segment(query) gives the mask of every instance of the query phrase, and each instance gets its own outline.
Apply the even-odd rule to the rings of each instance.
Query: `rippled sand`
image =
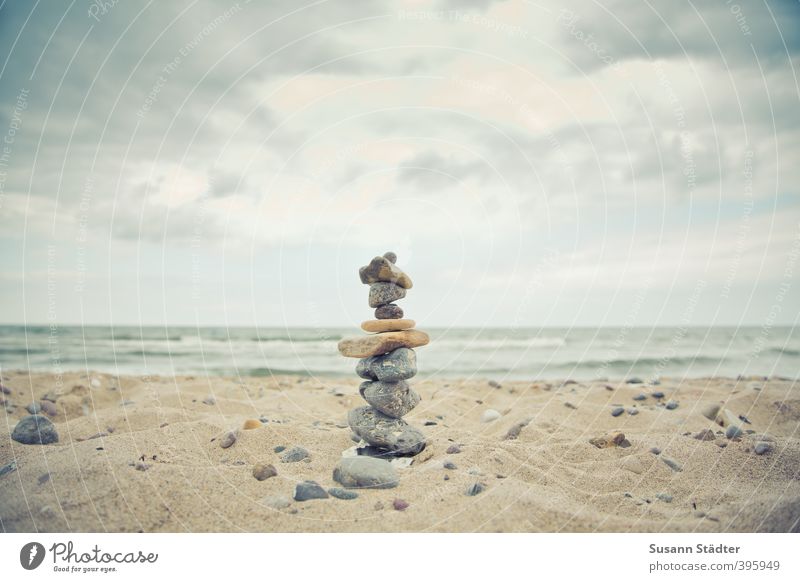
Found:
[[[296,481],[311,479],[326,487],[336,486],[330,475],[343,450],[354,446],[344,420],[346,411],[363,403],[357,392],[358,381],[291,377],[231,379],[190,377],[158,378],[34,374],[5,372],[2,385],[10,389],[0,427],[0,519],[4,531],[558,531],[798,531],[800,518],[800,393],[794,381],[719,378],[684,381],[666,379],[656,388],[621,383],[504,382],[496,389],[484,381],[421,380],[413,383],[424,400],[406,419],[424,429],[430,444],[411,466],[400,470],[400,484],[396,489],[360,491],[357,500],[327,499],[293,503],[277,510],[260,502],[281,495],[291,498]],[[48,394],[56,399],[58,444],[25,446],[9,439],[15,424],[27,414],[23,406]],[[701,407],[716,402],[752,422],[744,428],[773,438],[773,452],[756,456],[752,434],[733,442],[718,433],[713,441],[696,440],[692,435],[703,429],[723,430],[701,415]],[[240,431],[237,443],[225,450],[218,445],[221,432],[262,417],[268,421],[259,428]],[[304,446],[311,454],[310,462],[280,463],[276,446]],[[588,440],[621,429],[630,447],[596,448]],[[632,396],[658,390],[679,404],[670,411],[652,397],[637,403]],[[255,463],[273,463],[279,475],[259,482],[251,475]],[[616,404],[639,409],[639,414],[610,415]],[[486,485],[484,492],[470,497],[464,492],[477,481]],[[480,422],[487,408],[503,414],[491,423]],[[503,438],[513,426],[528,422],[514,439]],[[409,503],[403,512],[392,508],[395,498]],[[662,460],[673,459],[682,470],[673,470]],[[461,453],[446,454],[452,444],[460,445]],[[456,469],[443,469],[445,460],[454,462]]]

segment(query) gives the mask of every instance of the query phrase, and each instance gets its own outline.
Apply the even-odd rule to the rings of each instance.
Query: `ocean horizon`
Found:
[[[418,353],[420,377],[486,378],[518,380],[626,378],[637,377],[646,381],[662,377],[771,376],[800,379],[800,335],[796,327],[730,326],[698,327],[608,327],[570,327],[424,328],[431,335],[431,343]],[[148,326],[94,326],[2,325],[0,331],[0,365],[3,370],[25,370],[47,372],[91,371],[123,375],[161,375],[257,376],[286,375],[352,377],[356,360],[340,356],[336,343],[344,336],[363,333],[355,327],[312,328],[308,327]]]

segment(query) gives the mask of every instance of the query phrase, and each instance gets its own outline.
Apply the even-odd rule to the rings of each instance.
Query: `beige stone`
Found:
[[[400,331],[414,328],[415,324],[415,320],[405,319],[384,319],[382,320],[371,320],[365,321],[361,324],[361,328],[365,331],[370,332],[377,332]]]
[[[341,354],[347,357],[362,358],[386,353],[401,347],[414,348],[429,344],[429,336],[424,332],[417,330],[405,330],[380,333],[369,335],[342,339],[338,344],[338,348]]]
[[[376,255],[368,265],[360,268],[359,273],[361,282],[365,284],[373,284],[379,282],[391,282],[405,289],[410,289],[413,285],[410,277],[389,260],[385,257],[377,257]]]

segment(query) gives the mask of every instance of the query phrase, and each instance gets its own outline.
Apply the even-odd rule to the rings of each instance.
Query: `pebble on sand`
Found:
[[[592,438],[588,442],[598,448],[608,448],[623,445],[621,444],[627,440],[623,432],[615,432],[610,434]]]
[[[232,446],[236,441],[238,437],[238,431],[231,430],[224,433],[221,438],[219,443],[221,448],[226,449]]]
[[[281,457],[281,463],[292,463],[301,461],[309,457],[309,452],[305,449],[301,447],[293,447],[284,453]]]
[[[716,439],[715,435],[712,430],[705,428],[707,429],[703,429],[696,434],[692,437],[697,440],[706,441],[711,441]]]
[[[263,481],[270,478],[278,475],[276,468],[272,464],[258,463],[254,465],[252,475],[259,481]]]
[[[733,439],[740,438],[743,434],[742,429],[738,425],[730,424],[726,430],[725,434],[726,438],[733,440]]]
[[[450,445],[446,451],[447,454],[456,454],[461,453],[461,449],[458,445],[454,444]]]
[[[633,397],[633,400],[638,401],[642,401],[646,399],[646,395],[642,393],[640,393]]]
[[[615,407],[615,408],[611,410],[611,414],[613,417],[617,417],[621,415],[626,411],[623,407]]]
[[[481,493],[485,490],[486,486],[482,483],[478,482],[475,482],[468,487],[465,493],[468,496],[475,496]]]
[[[627,385],[628,384],[643,384],[643,380],[637,377],[633,377],[626,380]]]
[[[653,447],[648,451],[651,453],[655,455],[660,455],[661,453],[661,449],[657,447]]]
[[[297,501],[307,501],[313,499],[325,499],[329,497],[328,493],[316,482],[308,480],[298,483],[295,487],[293,498]]]
[[[492,422],[502,417],[501,413],[493,409],[489,409],[484,411],[481,417],[481,422],[486,423]]]
[[[31,415],[20,420],[15,427],[11,435],[12,439],[23,444],[41,444],[43,445],[58,442],[59,437],[55,427],[51,421],[44,416],[36,415]]]
[[[364,456],[342,458],[333,471],[333,479],[340,484],[348,488],[370,488],[379,489],[392,488],[398,486],[398,478],[394,467],[387,460]]]
[[[261,500],[261,504],[270,507],[274,509],[284,509],[290,506],[291,502],[289,498],[283,495],[274,495],[265,497]]]
[[[247,419],[243,425],[243,430],[250,430],[260,428],[262,425],[261,421],[257,419]]]
[[[58,412],[57,408],[55,404],[49,401],[44,400],[40,403],[41,411],[45,413],[50,416],[56,416]]]
[[[677,408],[678,404],[675,400],[671,400],[666,403],[665,408],[669,410],[673,410]]]
[[[34,403],[27,404],[26,409],[31,415],[35,415],[40,413],[42,409],[41,405],[38,403],[32,402]]]
[[[660,493],[656,494],[656,498],[667,503],[671,503],[673,500],[673,496],[667,493]]]
[[[451,461],[445,461],[443,464],[443,468],[449,470],[453,470],[457,469],[457,466]]]
[[[758,455],[763,455],[768,453],[773,450],[773,445],[768,442],[758,442],[754,448],[754,452]]]
[[[346,489],[335,487],[327,489],[329,494],[333,497],[344,500],[350,500],[358,498],[358,493],[354,491],[350,491]]]
[[[403,511],[409,507],[409,503],[402,499],[395,499],[393,502],[393,508],[398,511]]]
[[[668,457],[661,456],[661,458],[664,463],[674,471],[679,472],[683,470],[681,465],[676,461]]]

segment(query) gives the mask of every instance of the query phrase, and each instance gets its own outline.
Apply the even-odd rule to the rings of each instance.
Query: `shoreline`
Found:
[[[354,446],[344,415],[360,402],[357,378],[290,376],[244,378],[213,376],[119,376],[63,372],[61,390],[56,390],[54,374],[4,370],[4,422],[0,423],[0,514],[3,531],[305,531],[708,531],[798,531],[800,520],[800,393],[795,380],[753,377],[741,380],[720,377],[689,379],[663,378],[658,386],[611,381],[501,381],[496,388],[488,379],[413,378],[412,383],[424,400],[407,417],[426,434],[429,443],[408,467],[398,469],[400,485],[388,490],[358,490],[358,499],[291,500],[295,484],[312,479],[325,488],[337,487],[330,474],[344,451]],[[24,446],[9,437],[28,403],[54,398],[57,444]],[[745,417],[749,423],[734,440],[701,412],[712,403]],[[307,449],[308,460],[284,463],[277,447]],[[252,475],[256,464],[273,465],[278,474],[260,481]],[[220,448],[218,439],[228,430],[238,430],[238,438],[230,448]],[[768,442],[770,450],[759,455],[754,451],[759,442]],[[483,422],[487,409],[499,413],[495,421]],[[484,486],[478,495],[465,494],[477,482]],[[243,429],[246,420],[259,420],[255,429]],[[630,446],[613,441],[619,431]],[[706,440],[694,438],[705,430],[713,434]],[[409,506],[395,510],[396,499]]]

